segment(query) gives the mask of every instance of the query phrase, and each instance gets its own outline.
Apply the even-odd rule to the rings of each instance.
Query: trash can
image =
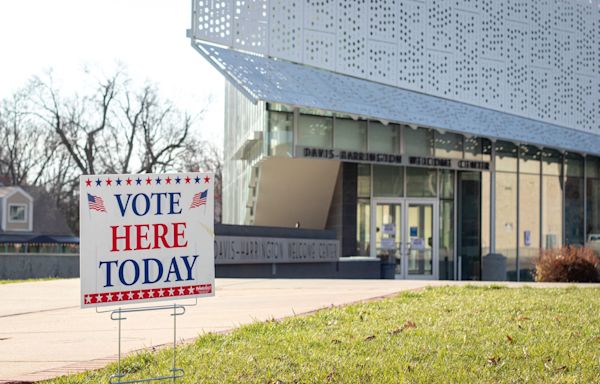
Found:
[[[382,257],[380,267],[381,265],[381,279],[395,279],[395,272],[396,264],[394,258],[390,257]]]

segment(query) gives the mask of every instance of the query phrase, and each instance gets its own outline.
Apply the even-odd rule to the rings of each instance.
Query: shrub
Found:
[[[535,280],[539,282],[600,282],[600,260],[591,249],[583,247],[566,246],[562,248],[543,250],[540,255],[536,263]]]

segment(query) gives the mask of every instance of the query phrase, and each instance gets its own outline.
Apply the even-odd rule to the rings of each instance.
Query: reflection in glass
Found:
[[[539,175],[541,171],[540,165],[542,152],[539,148],[532,146],[521,146],[520,150],[521,150],[519,162],[519,172]]]
[[[516,271],[517,255],[517,251],[516,247],[517,241],[517,174],[510,172],[496,172],[496,189],[495,193],[496,197],[495,232],[496,252],[506,257],[506,280],[516,281],[517,277]]]
[[[542,155],[542,234],[542,248],[554,248],[562,246],[563,242],[563,196],[562,155],[560,152],[548,149],[544,149]]]
[[[416,129],[416,130],[405,126],[404,130],[405,150],[407,156],[418,156],[429,157],[433,156],[433,132],[430,130],[422,128]]]
[[[481,255],[484,256],[488,255],[490,250],[490,218],[491,220],[490,211],[491,207],[490,205],[491,193],[490,195],[491,183],[491,177],[490,172],[482,172],[481,175]]]
[[[586,212],[587,218],[586,227],[586,241],[585,246],[595,251],[598,256],[600,256],[600,159],[595,157],[587,156],[586,161],[587,191],[587,205]]]
[[[368,146],[370,152],[395,154],[399,153],[400,143],[400,130],[398,125],[392,124],[385,125],[374,121],[369,121],[368,130]]]
[[[435,157],[462,159],[463,157],[463,136],[459,134],[451,133],[447,133],[441,134],[437,132],[434,132],[435,144]]]
[[[458,203],[457,254],[460,262],[461,280],[479,280],[482,278],[481,251],[481,172],[460,172],[457,174],[458,182]]]
[[[357,197],[370,197],[371,191],[371,166],[367,164],[358,164],[357,171],[358,172],[357,179]]]
[[[440,207],[439,238],[439,278],[442,280],[454,280],[454,201],[441,199],[439,207]]]
[[[517,172],[518,146],[508,142],[499,141],[495,143],[496,147],[496,156],[495,161],[496,171]]]
[[[357,121],[337,118],[335,119],[334,134],[334,148],[338,149],[358,151],[366,151],[367,143],[367,121]]]
[[[565,244],[572,245],[584,245],[584,181],[583,177],[584,171],[584,162],[583,157],[569,152],[565,157],[564,171],[566,175],[565,192]]]
[[[520,173],[519,204],[519,255],[520,281],[532,281],[535,261],[539,255],[540,245],[540,174],[534,174]]]
[[[373,195],[379,197],[403,197],[403,167],[374,165],[373,168]]]
[[[299,115],[298,138],[298,144],[304,146],[324,148],[332,148],[333,117],[326,117],[306,115]]]
[[[361,256],[370,256],[370,251],[369,247],[370,245],[370,199],[358,199],[357,202],[357,246],[356,255]]]
[[[407,197],[435,197],[437,194],[437,174],[435,169],[410,167],[406,168],[407,186]]]
[[[402,271],[401,259],[402,247],[401,238],[402,230],[402,206],[398,204],[381,203],[376,205],[376,218],[375,239],[376,255],[381,258],[391,261],[396,260],[396,273],[401,275]]]
[[[409,240],[407,245],[408,249],[407,271],[408,275],[433,275],[433,206],[429,204],[423,205],[410,205],[408,213],[407,231]]]
[[[273,156],[291,156],[291,148],[293,132],[293,113],[279,112],[269,112],[269,153]]]
[[[453,199],[454,195],[454,174],[455,174],[453,170],[445,170],[441,169],[443,170],[439,170],[440,178],[440,198]]]

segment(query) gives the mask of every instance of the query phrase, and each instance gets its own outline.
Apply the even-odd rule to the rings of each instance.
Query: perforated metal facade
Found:
[[[600,133],[600,0],[421,0],[194,0],[193,38],[325,69],[365,79],[590,132]]]

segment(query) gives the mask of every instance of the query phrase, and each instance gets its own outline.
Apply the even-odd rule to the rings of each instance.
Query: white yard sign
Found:
[[[81,307],[88,307],[191,298],[214,295],[214,222],[213,175],[201,173],[177,174],[101,175],[80,177],[80,251]]]

